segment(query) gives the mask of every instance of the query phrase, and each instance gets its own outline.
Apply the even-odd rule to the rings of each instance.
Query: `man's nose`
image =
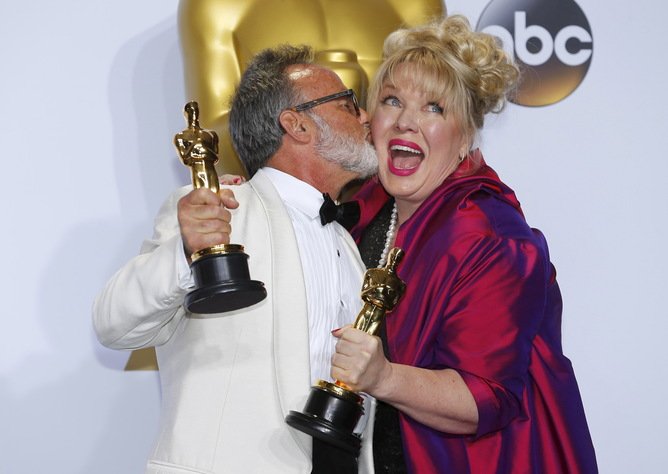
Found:
[[[366,110],[365,109],[360,107],[360,114],[358,118],[358,121],[363,124],[369,123],[369,116]]]

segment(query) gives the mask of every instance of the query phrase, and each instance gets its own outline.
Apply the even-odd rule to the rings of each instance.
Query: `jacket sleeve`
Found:
[[[184,187],[173,193],[165,202],[156,217],[153,237],[143,243],[140,255],[136,256],[113,275],[104,288],[97,296],[93,305],[93,326],[99,341],[105,346],[116,349],[133,349],[161,345],[168,341],[185,315],[183,305],[184,297],[192,283],[192,277],[185,257],[176,214],[176,207],[179,199],[189,191],[189,187]]]
[[[504,427],[521,412],[523,393],[528,382],[528,372],[532,342],[542,322],[545,310],[547,265],[542,249],[529,239],[481,238],[471,249],[466,270],[456,284],[456,290],[451,293],[450,307],[455,309],[448,318],[439,336],[441,356],[459,371],[472,393],[479,411],[478,437]]]

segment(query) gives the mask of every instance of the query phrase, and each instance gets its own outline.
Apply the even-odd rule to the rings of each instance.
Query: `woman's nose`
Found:
[[[414,112],[404,108],[400,112],[397,117],[395,125],[396,129],[400,131],[417,131],[418,127],[418,120]]]

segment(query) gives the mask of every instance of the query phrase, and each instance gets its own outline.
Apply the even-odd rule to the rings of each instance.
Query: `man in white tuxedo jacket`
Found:
[[[100,342],[111,348],[130,349],[155,346],[160,370],[162,406],[159,434],[145,472],[154,474],[285,473],[311,473],[311,438],[289,427],[283,420],[290,410],[302,410],[311,385],[319,378],[329,379],[330,361],[336,341],[329,332],[353,321],[362,305],[359,295],[364,269],[354,242],[339,223],[322,224],[318,213],[325,192],[334,198],[349,181],[375,173],[377,157],[368,141],[368,117],[334,72],[313,64],[310,48],[284,46],[258,54],[248,67],[232,100],[230,130],[236,150],[252,178],[248,182],[217,194],[205,188],[182,187],[167,200],[156,218],[153,238],[145,242],[141,253],[118,271],[95,300],[93,312],[94,326]],[[213,316],[192,314],[183,308],[184,298],[193,285],[188,257],[202,248],[229,242],[244,244],[252,278],[264,282],[268,297],[251,307]],[[367,420],[358,472],[373,472],[370,441],[372,420]]]

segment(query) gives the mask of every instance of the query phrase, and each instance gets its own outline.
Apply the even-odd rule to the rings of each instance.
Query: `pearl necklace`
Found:
[[[386,233],[386,238],[384,247],[379,261],[378,268],[383,268],[386,264],[388,255],[396,233],[397,223],[397,206],[395,201],[392,211],[389,225],[388,229]]]

